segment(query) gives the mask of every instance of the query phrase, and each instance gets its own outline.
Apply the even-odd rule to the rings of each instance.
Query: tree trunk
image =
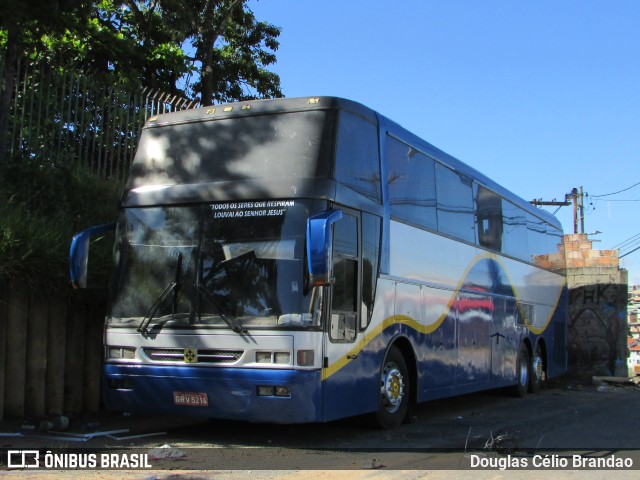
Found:
[[[219,22],[215,25],[210,21],[214,11],[206,12],[204,25],[201,25],[202,37],[202,42],[196,52],[196,58],[200,60],[202,64],[201,73],[200,103],[202,106],[212,104],[213,100],[215,83],[214,80],[214,58],[215,44],[218,38],[224,35],[225,25],[233,13],[235,8],[243,5],[244,0],[231,0],[227,9],[226,9],[219,18]],[[208,25],[213,25],[209,29]]]

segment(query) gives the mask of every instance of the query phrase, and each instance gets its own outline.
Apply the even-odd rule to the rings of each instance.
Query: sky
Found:
[[[249,0],[249,5],[258,19],[282,28],[277,63],[269,69],[280,75],[283,94],[288,97],[335,95],[363,103],[398,123],[430,143],[470,165],[526,200],[538,199],[563,201],[571,189],[583,187],[585,211],[584,226],[596,249],[621,247],[621,256],[640,245],[640,1],[628,0],[385,0]],[[629,270],[629,284],[640,284],[640,249],[621,258],[620,266]],[[566,233],[574,233],[573,208],[567,205],[556,212]],[[559,207],[544,207],[554,213]]]

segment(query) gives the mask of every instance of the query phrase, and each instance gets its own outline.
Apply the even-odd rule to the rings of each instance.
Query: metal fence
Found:
[[[123,178],[127,173],[135,151],[138,135],[147,118],[156,114],[197,107],[198,102],[148,89],[133,93],[117,86],[104,84],[84,73],[53,68],[45,64],[33,64],[25,60],[18,60],[11,102],[7,139],[9,157],[40,158],[55,162],[75,162],[84,164],[105,177]]]
[[[11,98],[7,134],[6,155],[23,160],[37,160],[61,165],[84,164],[106,178],[122,178],[126,176],[135,152],[139,132],[148,117],[156,114],[197,107],[196,102],[147,89],[139,92],[132,92],[114,85],[106,85],[81,72],[63,71],[44,64],[36,65],[22,59],[17,63]],[[27,285],[8,283],[0,280],[0,418],[24,418],[37,419],[53,414],[97,411],[100,406],[100,379],[102,327],[104,319],[104,292],[71,292],[67,294],[47,293],[29,289]],[[0,54],[0,78],[4,78],[2,60]]]

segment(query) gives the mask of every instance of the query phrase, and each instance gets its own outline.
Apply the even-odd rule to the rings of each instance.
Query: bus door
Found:
[[[334,283],[331,289],[331,307],[329,317],[328,342],[342,344],[355,342],[358,328],[358,308],[360,268],[359,253],[359,216],[350,212],[346,212],[343,208],[343,218],[334,224],[333,243],[333,265]]]
[[[333,224],[333,271],[334,281],[330,288],[330,299],[323,345],[324,369],[324,389],[325,420],[358,413],[361,407],[358,405],[357,382],[353,375],[358,369],[354,367],[353,362],[358,362],[357,353],[353,353],[358,331],[360,310],[361,282],[360,213],[341,208],[343,214],[342,218]]]

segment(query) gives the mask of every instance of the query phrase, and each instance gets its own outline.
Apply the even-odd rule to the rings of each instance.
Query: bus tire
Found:
[[[544,360],[543,352],[540,344],[537,344],[533,356],[531,363],[531,372],[529,388],[529,392],[534,393],[538,393],[545,379]]]
[[[513,389],[514,395],[521,398],[526,396],[529,388],[531,373],[531,363],[529,353],[527,346],[523,343],[521,344],[517,359],[516,368],[516,383]]]
[[[381,367],[379,380],[380,384],[379,391],[378,411],[375,414],[375,422],[377,426],[383,429],[390,429],[394,428],[403,422],[408,410],[410,399],[410,391],[409,374],[406,362],[400,350],[393,345],[388,351]]]

